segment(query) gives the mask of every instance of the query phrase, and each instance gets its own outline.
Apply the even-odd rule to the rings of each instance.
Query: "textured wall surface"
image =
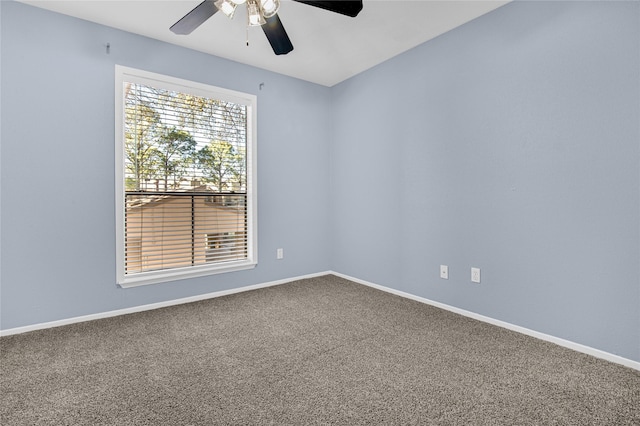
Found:
[[[2,246],[1,329],[5,329],[157,302],[328,270],[328,187],[330,90],[323,87],[106,27],[13,2],[2,2],[2,169]],[[258,95],[258,266],[252,270],[123,290],[116,286],[115,267],[114,111],[115,63]],[[276,261],[276,248],[285,247],[285,259]]]
[[[14,2],[1,2],[1,216],[0,328],[6,329],[175,299],[328,270],[332,270],[639,361],[640,352],[640,5],[636,2],[515,2],[500,8],[332,88],[326,88]],[[259,263],[257,269],[123,290],[115,285],[114,144],[114,64],[138,68],[258,95],[258,191]],[[482,284],[470,284],[470,267],[482,268]],[[449,281],[438,279],[439,264],[449,264]],[[285,260],[275,260],[275,249],[285,248]]]
[[[628,2],[513,2],[333,88],[334,142],[332,153],[332,203],[333,267],[336,271],[640,361],[639,197],[640,85],[640,4]],[[481,285],[470,283],[470,267],[481,267]],[[449,265],[449,281],[439,279],[439,264]]]

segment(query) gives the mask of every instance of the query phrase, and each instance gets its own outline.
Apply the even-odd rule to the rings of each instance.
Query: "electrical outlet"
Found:
[[[444,279],[448,279],[448,266],[446,265],[440,265],[440,278]]]
[[[480,268],[471,267],[471,281],[475,283],[480,283]]]
[[[277,259],[283,259],[284,255],[283,248],[278,248],[277,251]]]

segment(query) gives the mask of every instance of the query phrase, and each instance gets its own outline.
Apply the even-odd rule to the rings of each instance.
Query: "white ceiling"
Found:
[[[260,27],[246,28],[246,8],[239,7],[233,20],[229,20],[223,13],[217,13],[189,35],[174,35],[168,28],[202,1],[198,0],[19,0],[24,3],[149,37],[326,86],[332,86],[401,53],[499,7],[509,1],[460,0],[364,0],[364,8],[357,17],[353,18],[289,0],[282,0],[278,14],[294,46],[294,50],[286,55],[275,56]],[[248,33],[250,46],[246,45]]]

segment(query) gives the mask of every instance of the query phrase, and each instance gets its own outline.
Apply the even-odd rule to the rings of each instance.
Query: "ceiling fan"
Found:
[[[275,54],[280,55],[286,54],[293,50],[293,46],[280,19],[277,14],[280,4],[280,0],[205,0],[169,28],[175,34],[185,35],[189,34],[217,12],[221,11],[230,18],[232,18],[238,5],[246,3],[249,26],[261,26]],[[363,7],[362,0],[354,1],[319,1],[293,0],[295,1],[352,17],[356,17]]]

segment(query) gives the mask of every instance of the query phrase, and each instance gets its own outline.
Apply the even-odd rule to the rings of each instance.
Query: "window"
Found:
[[[138,70],[116,66],[116,175],[117,277],[119,285],[126,287],[251,268],[257,263],[255,169],[256,100],[255,96]]]
[[[211,233],[206,235],[206,256],[208,261],[221,260],[228,260],[238,258],[241,254],[243,250],[245,237],[244,231],[238,232]]]

